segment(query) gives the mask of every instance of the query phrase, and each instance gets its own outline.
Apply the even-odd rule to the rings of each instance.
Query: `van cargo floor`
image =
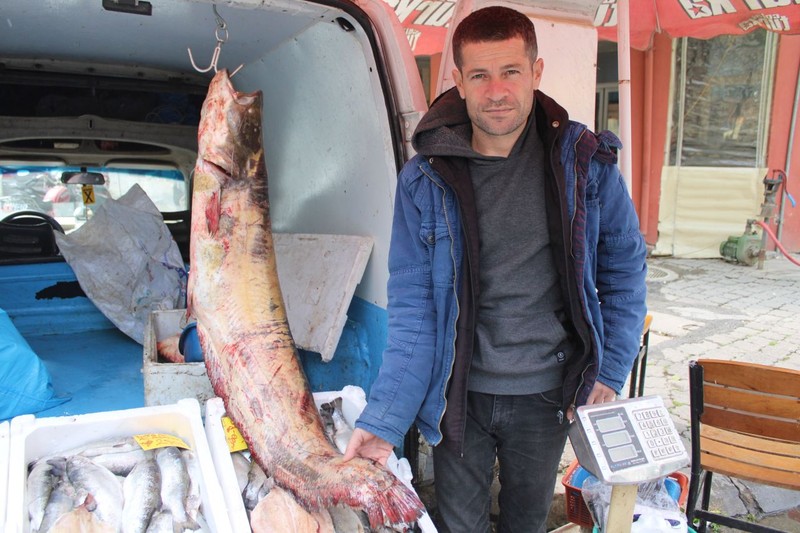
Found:
[[[142,346],[117,329],[106,329],[79,333],[40,336],[26,335],[26,340],[42,360],[50,373],[53,386],[58,396],[70,396],[72,400],[36,414],[37,417],[62,416],[132,408],[144,406],[144,389],[141,371],[143,358]]]

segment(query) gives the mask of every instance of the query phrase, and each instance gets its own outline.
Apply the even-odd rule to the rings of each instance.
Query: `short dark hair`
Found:
[[[460,71],[463,64],[462,57],[463,47],[467,44],[482,42],[500,41],[518,37],[522,38],[533,63],[537,59],[538,49],[534,25],[528,17],[514,9],[498,6],[492,6],[477,10],[469,15],[460,22],[454,33],[452,41],[454,60],[456,66]]]

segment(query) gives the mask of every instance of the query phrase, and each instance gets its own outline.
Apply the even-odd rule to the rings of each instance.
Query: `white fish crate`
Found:
[[[250,531],[250,526],[236,477],[233,464],[221,420],[226,413],[222,398],[216,397],[208,400],[205,409],[205,429],[218,479],[222,487],[233,531],[240,532]],[[314,400],[317,407],[341,397],[342,401],[342,412],[348,425],[352,427],[366,405],[365,392],[358,386],[347,386],[340,391],[328,391],[313,393]],[[399,478],[405,485],[414,490],[411,484],[412,476],[410,465],[406,459],[398,459],[393,452],[387,463],[389,470]],[[427,512],[416,522],[422,533],[438,533],[436,528]]]
[[[203,409],[207,400],[215,396],[203,362],[179,363],[166,362],[162,363],[158,360],[157,342],[181,332],[186,324],[186,309],[155,311],[151,313],[145,331],[143,353],[143,374],[145,406],[172,404],[183,398],[196,398]]]
[[[205,435],[199,404],[195,398],[185,398],[174,404],[115,411],[98,412],[81,415],[37,419],[32,415],[18,416],[11,421],[10,428],[9,464],[6,533],[26,533],[30,531],[28,515],[27,486],[27,467],[30,462],[39,458],[64,452],[95,442],[152,433],[172,435],[181,439],[196,453],[200,468],[200,485],[203,516],[214,533],[231,533],[221,487],[217,478],[208,442]]]
[[[10,425],[8,421],[0,422],[0,525],[5,524],[6,520],[8,492],[8,478],[9,456],[9,429]]]

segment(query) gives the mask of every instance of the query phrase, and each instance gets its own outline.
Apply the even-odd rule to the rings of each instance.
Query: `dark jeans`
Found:
[[[499,463],[500,492],[499,497],[500,517],[498,525],[498,533],[545,533],[547,517],[553,495],[559,463],[566,440],[568,423],[558,423],[561,394],[560,388],[548,392],[521,396],[504,396],[469,392],[463,458],[442,446],[433,449],[435,482],[437,505],[442,521],[438,531],[456,533],[474,532],[485,533],[490,531],[490,491],[495,460]]]

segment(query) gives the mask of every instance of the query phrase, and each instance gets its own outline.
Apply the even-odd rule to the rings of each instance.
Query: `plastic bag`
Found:
[[[666,477],[639,484],[634,512],[632,518],[631,533],[684,533],[688,531],[686,516],[682,513],[676,500],[666,489]],[[600,531],[604,530],[608,515],[611,499],[612,485],[604,483],[593,476],[589,476],[584,483],[582,489],[582,496],[588,507],[595,523]]]
[[[51,383],[50,374],[41,360],[22,336],[4,310],[0,309],[0,421],[24,414],[34,414],[69,401],[69,396],[57,397]]]
[[[56,231],[56,239],[62,254],[75,273],[79,283],[89,298],[108,319],[127,335],[142,344],[147,320],[151,311],[183,308],[185,304],[187,273],[181,254],[158,209],[139,185],[135,185],[118,200],[108,200],[98,207],[93,217],[75,231],[66,236]]]

